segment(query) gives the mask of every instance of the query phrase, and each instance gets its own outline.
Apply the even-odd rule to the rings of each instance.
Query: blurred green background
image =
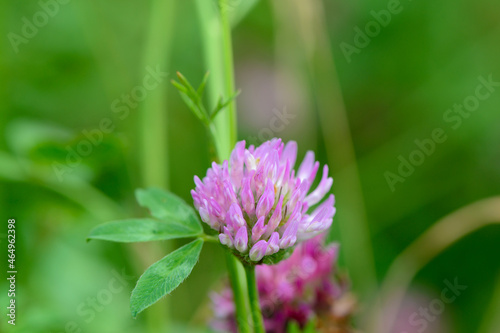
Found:
[[[208,243],[191,277],[168,298],[170,319],[179,328],[160,329],[167,320],[165,303],[161,302],[133,321],[127,303],[134,283],[147,266],[161,258],[179,242],[131,245],[84,241],[90,229],[103,222],[127,216],[144,216],[148,213],[135,203],[134,189],[151,185],[166,187],[189,202],[194,175],[204,175],[210,160],[205,130],[186,107],[169,81],[178,70],[196,84],[209,68],[205,65],[203,35],[197,1],[69,1],[45,10],[41,1],[1,1],[0,7],[2,17],[0,115],[0,215],[5,222],[0,229],[2,252],[6,253],[7,218],[17,219],[17,327],[10,327],[2,310],[1,332],[19,332],[188,332],[188,327],[202,327],[209,314],[209,290],[219,287],[225,270],[221,249]],[[255,144],[274,136],[298,141],[300,157],[308,150],[316,150],[319,161],[329,164],[334,173],[338,212],[330,238],[342,242],[342,269],[350,268],[354,291],[364,303],[359,313],[369,312],[375,289],[368,283],[371,267],[362,267],[373,258],[377,283],[381,284],[392,261],[422,233],[446,215],[462,207],[500,193],[500,87],[495,87],[474,111],[460,117],[460,127],[445,119],[448,109],[474,95],[482,77],[500,83],[500,3],[492,1],[401,1],[387,23],[362,38],[356,35],[395,1],[300,0],[282,1],[227,0],[234,20],[233,40],[237,88],[243,89],[238,99],[238,138]],[[441,294],[443,280],[456,278],[469,288],[430,325],[426,332],[496,332],[493,319],[500,309],[499,280],[500,226],[490,225],[464,237],[436,257],[417,274],[406,302],[412,312]],[[442,128],[447,138],[405,179],[392,187],[386,181],[387,172],[397,174],[401,156],[406,159],[419,148],[414,141],[429,139],[435,129]],[[78,145],[103,124],[105,118],[114,126],[80,159],[67,161],[69,151],[86,148]],[[151,89],[141,89],[152,68],[168,73]],[[3,254],[0,290],[2,309],[8,303]],[[127,106],[123,99],[134,92],[147,94]],[[26,20],[41,23],[33,30],[26,26]],[[357,49],[346,58],[344,45]],[[146,119],[146,109],[159,118]],[[455,234],[450,227],[442,237]],[[105,301],[92,306],[95,297]],[[129,278],[118,280],[123,271]],[[408,317],[401,317],[403,328]]]

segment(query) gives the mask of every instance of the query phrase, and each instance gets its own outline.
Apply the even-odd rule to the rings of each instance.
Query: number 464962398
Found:
[[[9,260],[8,258],[9,265],[9,269],[15,269],[15,220],[13,219],[9,219],[8,222],[8,254]]]

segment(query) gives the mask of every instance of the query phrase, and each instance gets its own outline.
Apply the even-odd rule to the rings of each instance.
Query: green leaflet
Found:
[[[168,223],[182,224],[185,228],[191,230],[196,235],[201,234],[203,230],[200,222],[194,209],[179,197],[169,192],[156,188],[149,188],[147,189],[140,189],[136,190],[136,198],[140,205],[149,209],[153,217]]]
[[[88,239],[95,239],[119,242],[142,242],[192,237],[198,236],[201,233],[187,227],[183,224],[176,221],[169,221],[165,222],[152,219],[128,219],[126,220],[114,221],[102,224],[93,229],[89,234]]]
[[[119,242],[142,242],[183,238],[200,236],[204,231],[195,211],[181,199],[175,195],[166,191],[154,188],[144,190],[140,189],[136,191],[136,196],[140,205],[148,208],[155,219],[151,218],[135,218],[105,223],[94,228],[89,234],[88,239],[96,239]]]
[[[135,288],[132,293],[130,306],[132,314],[135,317],[142,311],[156,302],[164,296],[168,294],[178,287],[190,274],[193,268],[197,262],[203,245],[203,240],[198,239],[171,253],[148,268],[145,272],[139,279]]]

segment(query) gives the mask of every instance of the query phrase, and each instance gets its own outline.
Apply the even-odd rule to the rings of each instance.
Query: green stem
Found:
[[[204,234],[198,237],[200,238],[206,242],[210,242],[219,244],[219,240],[216,236],[212,236]]]
[[[206,88],[210,110],[214,109],[221,95],[226,99],[230,97],[234,92],[234,76],[231,33],[226,10],[218,11],[213,5],[212,1],[202,0],[197,0],[197,4],[201,31],[202,35],[201,40],[203,44],[206,68],[210,73]],[[228,158],[232,149],[236,143],[237,136],[236,115],[236,105],[234,99],[229,105],[216,116],[213,122],[214,130],[210,129],[213,135],[218,155],[218,159],[222,161]]]
[[[234,92],[234,74],[230,27],[228,23],[227,12],[221,9],[220,14],[215,10],[212,1],[202,0],[197,0],[199,19],[202,34],[201,39],[203,43],[206,68],[211,74],[208,80],[207,87],[210,109],[216,105],[221,91],[223,91],[227,98]],[[210,135],[215,145],[217,160],[221,162],[229,158],[232,149],[235,145],[237,136],[236,117],[236,106],[233,100],[228,107],[217,115],[209,129]],[[227,267],[235,302],[237,322],[240,333],[251,333],[248,321],[248,312],[245,283],[245,276],[242,265],[233,255],[228,253],[226,257]]]
[[[226,0],[219,0],[222,31],[223,56],[224,62],[224,69],[225,97],[228,98],[233,95],[235,90],[234,77],[234,65],[232,49],[231,28],[228,16],[228,13]],[[230,148],[232,149],[237,139],[237,135],[236,104],[234,98],[227,107],[228,109],[227,113],[229,120],[229,136]]]
[[[217,129],[214,123],[210,123],[208,127],[209,134],[211,142],[210,145],[211,158],[212,160],[218,162],[216,163],[220,163],[224,160],[224,156],[225,155],[221,154],[222,149],[219,144],[218,134],[217,133]]]
[[[247,280],[248,291],[250,303],[250,307],[255,333],[265,333],[265,331],[262,314],[261,312],[260,305],[255,272],[255,266],[249,266],[245,265],[245,269]]]
[[[236,315],[237,325],[240,333],[251,333],[251,329],[249,325],[248,318],[247,308],[246,291],[243,286],[244,286],[244,277],[241,266],[236,258],[230,253],[226,251],[225,255],[226,257],[226,261],[230,282],[233,292],[233,296],[236,309]]]

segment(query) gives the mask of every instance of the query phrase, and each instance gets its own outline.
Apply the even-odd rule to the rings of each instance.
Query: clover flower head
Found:
[[[294,169],[297,156],[297,144],[292,140],[285,145],[280,139],[271,139],[258,147],[250,146],[247,150],[245,141],[238,142],[231,154],[230,161],[226,160],[220,165],[214,162],[203,179],[195,177],[196,189],[191,191],[195,206],[204,222],[219,233],[219,241],[249,263],[260,263],[262,259],[294,246],[297,242],[309,239],[321,233],[330,227],[335,211],[333,194],[309,213],[310,208],[320,203],[331,188],[333,181],[328,175],[328,166],[324,165],[323,174],[318,186],[310,192],[313,183],[319,168],[319,162],[315,161],[314,152],[308,151],[297,172]]]

